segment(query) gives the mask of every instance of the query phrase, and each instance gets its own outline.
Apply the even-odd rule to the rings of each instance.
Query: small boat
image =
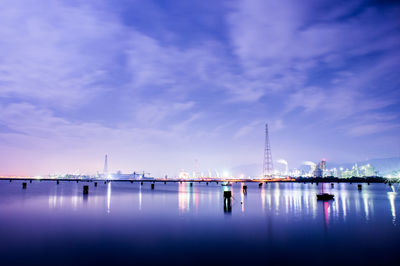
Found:
[[[332,200],[334,197],[334,195],[333,194],[323,193],[321,194],[317,194],[317,200],[324,200],[324,201],[328,200]]]

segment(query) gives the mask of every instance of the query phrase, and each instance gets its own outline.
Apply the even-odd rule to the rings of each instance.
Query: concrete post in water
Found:
[[[224,195],[223,193],[224,199],[224,212],[231,212],[231,199],[232,195],[231,191],[224,191]]]
[[[166,181],[164,181],[164,184],[166,184]]]
[[[244,185],[243,188],[243,193],[246,194],[247,194],[247,185]]]
[[[334,184],[332,182],[331,184],[331,188],[334,188]]]
[[[155,186],[153,182],[151,185],[151,189],[154,189]]]
[[[30,183],[32,183],[32,180],[30,180]]]
[[[393,183],[389,182],[389,186],[392,186],[392,184]]]
[[[27,188],[27,183],[25,182],[22,183],[22,188],[25,189]]]
[[[12,182],[12,179],[10,179],[9,182]]]
[[[76,180],[77,183],[80,181]]]
[[[142,180],[141,185],[143,185],[143,181]]]
[[[104,184],[106,184],[106,181],[104,181]]]
[[[194,186],[193,185],[192,181],[190,184],[190,187]]]
[[[208,182],[206,182],[207,187],[208,186]]]
[[[216,184],[218,184],[218,181],[216,181]]]
[[[94,186],[97,187],[97,182],[94,182]]]
[[[230,199],[232,195],[231,191],[224,191],[224,195],[223,193],[224,197],[225,198],[223,199],[228,198]]]
[[[358,186],[358,190],[362,190],[362,185],[360,184],[358,184],[357,188]]]
[[[84,185],[83,188],[83,194],[86,195],[89,193],[89,186],[88,185]]]
[[[130,183],[133,183],[133,180],[130,180]]]
[[[59,184],[59,180],[57,180],[57,184]]]
[[[262,183],[259,183],[259,188],[263,187],[262,186]]]

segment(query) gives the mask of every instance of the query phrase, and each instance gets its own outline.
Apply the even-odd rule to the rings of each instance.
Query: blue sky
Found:
[[[92,173],[102,170],[104,154],[109,154],[111,170],[133,171],[145,169],[156,175],[168,174],[175,175],[182,169],[192,171],[197,159],[200,170],[216,169],[221,172],[241,165],[259,164],[261,169],[263,155],[264,123],[269,122],[273,159],[287,159],[290,167],[297,167],[305,160],[317,161],[325,157],[328,161],[343,162],[385,157],[400,156],[400,76],[400,5],[393,1],[118,1],[55,1],[5,0],[0,3],[0,174],[41,174],[78,171]]]

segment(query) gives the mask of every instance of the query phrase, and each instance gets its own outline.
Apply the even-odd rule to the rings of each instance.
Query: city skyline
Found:
[[[265,122],[269,125],[273,161],[284,159],[291,165],[300,165],[305,161],[319,162],[324,157],[329,162],[355,162],[377,158],[400,157],[400,79],[397,74],[400,64],[400,5],[390,1],[312,1],[306,5],[293,1],[268,2],[264,1],[187,1],[183,2],[147,1],[136,2],[124,1],[1,1],[0,26],[0,175],[41,175],[58,172],[70,172],[79,168],[82,172],[95,173],[103,169],[104,155],[110,155],[110,170],[128,172],[143,170],[162,176],[166,173],[173,175],[184,169],[192,169],[197,161],[200,169],[231,169],[242,165],[259,164],[262,172]]]

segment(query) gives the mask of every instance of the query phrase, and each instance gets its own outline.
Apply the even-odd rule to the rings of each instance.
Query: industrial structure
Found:
[[[268,124],[266,124],[265,133],[265,143],[264,152],[263,171],[263,176],[264,178],[268,177],[272,177],[274,173],[273,172],[273,163],[272,159],[271,148],[269,140]]]
[[[106,153],[105,157],[104,166],[103,174],[104,178],[107,178],[108,176],[108,157]]]

